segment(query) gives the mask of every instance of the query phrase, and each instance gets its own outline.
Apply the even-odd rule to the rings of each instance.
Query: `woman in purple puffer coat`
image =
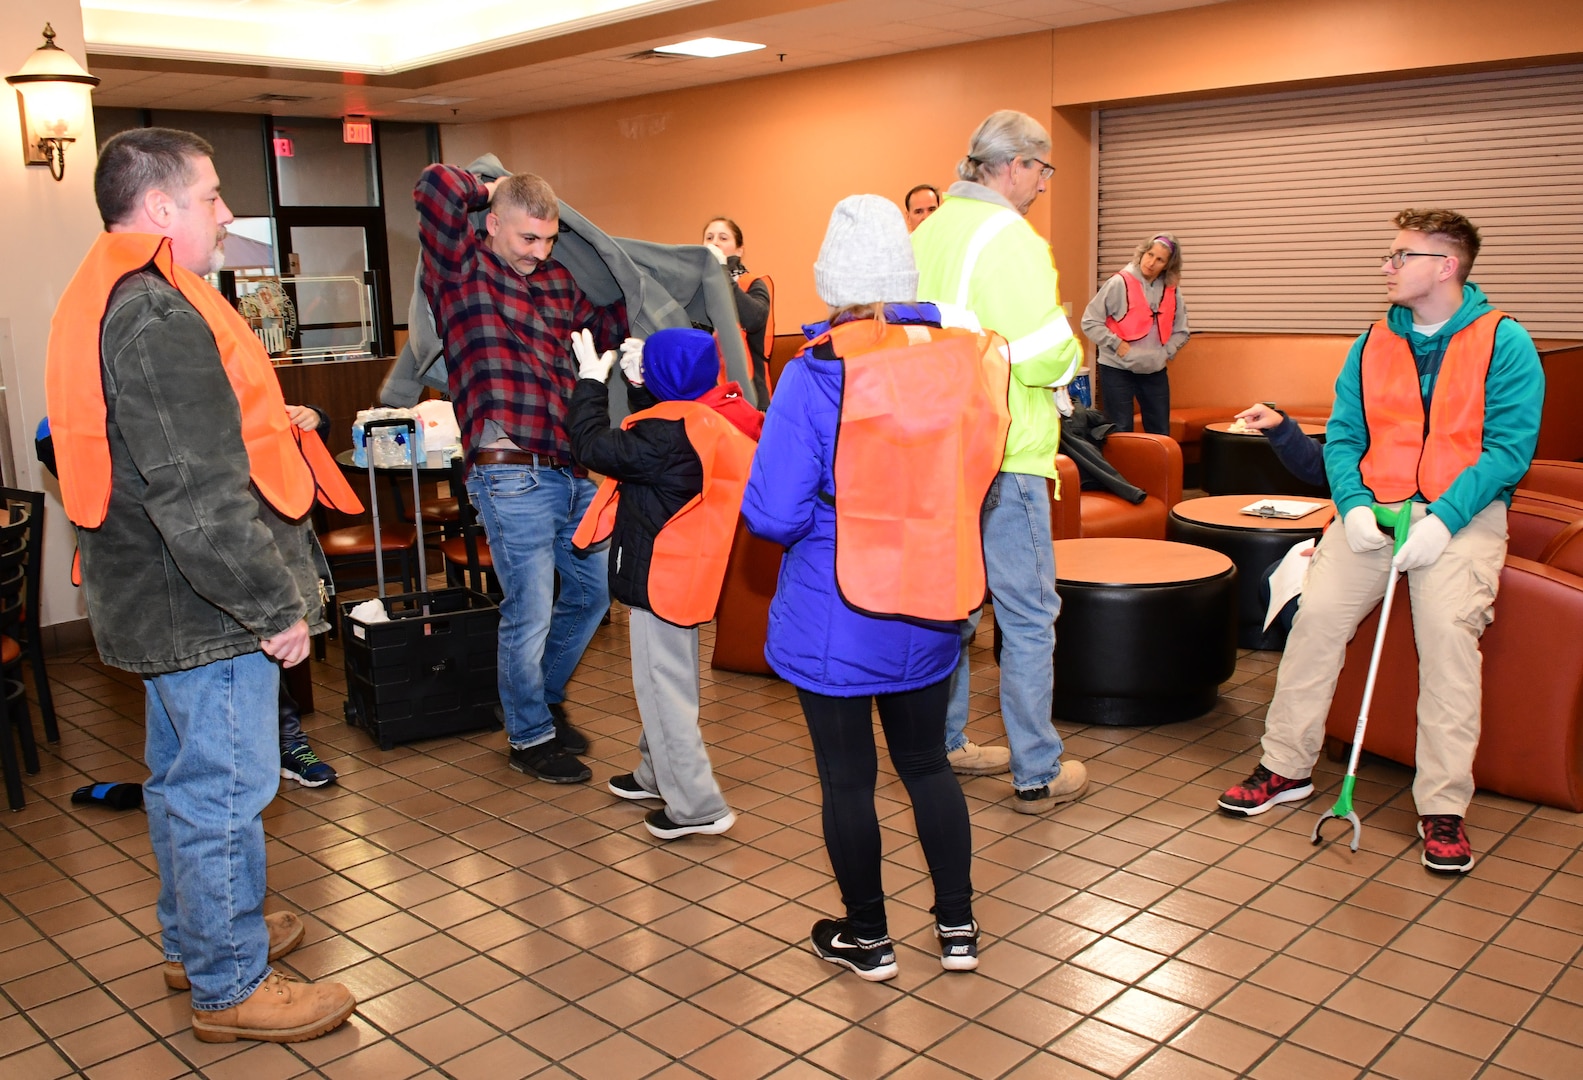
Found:
[[[876,699],[890,757],[912,800],[917,832],[933,877],[937,933],[946,970],[971,970],[977,966],[978,928],[971,911],[970,832],[965,798],[945,756],[944,731],[949,682],[960,652],[959,622],[929,623],[864,615],[846,603],[837,589],[835,451],[846,368],[821,326],[809,328],[813,344],[790,362],[777,384],[741,510],[752,532],[787,548],[770,614],[765,656],[774,670],[795,686],[808,724],[822,788],[824,836],[847,913],[843,919],[820,919],[812,929],[813,948],[821,957],[876,982],[897,974],[894,946],[888,935],[881,871],[881,838],[874,803],[877,763],[871,699]],[[917,272],[904,220],[894,204],[877,196],[853,196],[837,204],[815,267],[816,284],[836,323],[869,318],[883,325],[939,326],[936,308],[915,303]]]

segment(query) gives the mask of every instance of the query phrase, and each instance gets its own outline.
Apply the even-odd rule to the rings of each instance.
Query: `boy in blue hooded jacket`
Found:
[[[585,331],[572,339],[580,371],[569,409],[567,428],[576,461],[608,478],[573,542],[583,544],[602,538],[600,520],[613,502],[608,566],[610,595],[629,607],[633,686],[643,727],[638,768],[609,780],[609,791],[626,800],[663,800],[665,805],[646,814],[645,827],[659,839],[725,832],[736,821],[714,777],[699,728],[699,624],[712,618],[731,542],[748,465],[762,425],[762,414],[746,403],[736,382],[719,385],[720,359],[713,336],[695,329],[666,329],[643,341],[629,339],[622,345],[622,368],[633,413],[620,428],[610,428],[606,381],[616,353],[597,354]]]

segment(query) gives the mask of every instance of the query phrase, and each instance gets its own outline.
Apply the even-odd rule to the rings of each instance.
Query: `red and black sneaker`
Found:
[[[1463,826],[1463,818],[1458,815],[1422,815],[1418,825],[1418,834],[1424,841],[1424,849],[1421,858],[1423,865],[1431,871],[1443,873],[1467,873],[1475,864],[1471,847]]]
[[[1282,803],[1302,801],[1312,796],[1315,792],[1310,778],[1290,779],[1275,774],[1260,764],[1247,779],[1227,790],[1218,801],[1219,807],[1226,812],[1242,816],[1257,816]]]

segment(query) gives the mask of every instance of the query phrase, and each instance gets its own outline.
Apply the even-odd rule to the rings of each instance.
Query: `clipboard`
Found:
[[[1244,515],[1270,519],[1293,520],[1302,518],[1323,508],[1325,504],[1306,501],[1274,499],[1264,499],[1241,508],[1239,512]]]

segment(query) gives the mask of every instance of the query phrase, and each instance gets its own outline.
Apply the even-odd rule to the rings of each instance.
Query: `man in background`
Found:
[[[939,209],[941,201],[940,193],[934,186],[927,184],[920,184],[910,189],[904,200],[905,218],[909,233],[915,230],[922,222]]]

